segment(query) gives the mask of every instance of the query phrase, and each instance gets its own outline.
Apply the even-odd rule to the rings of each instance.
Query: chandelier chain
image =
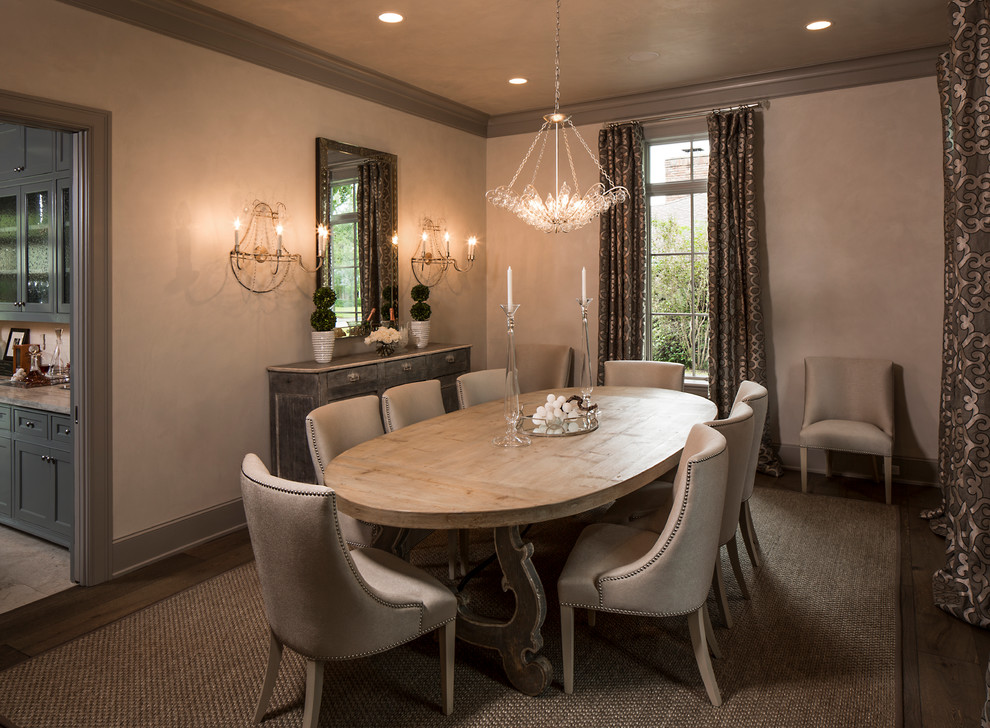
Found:
[[[534,139],[520,165],[519,165],[508,186],[509,188],[513,187],[518,177],[522,171],[531,155],[534,148],[535,148],[548,124],[545,123]],[[541,149],[540,159],[542,156],[542,147]]]
[[[554,114],[559,113],[560,81],[560,0],[556,0],[556,7],[555,45],[555,87],[554,110]]]
[[[615,187],[615,184],[603,167],[597,157],[593,154],[585,141],[581,135],[577,133],[577,137],[590,157],[591,156],[596,165],[611,187]]]

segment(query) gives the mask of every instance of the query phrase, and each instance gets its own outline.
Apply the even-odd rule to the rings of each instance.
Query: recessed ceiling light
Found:
[[[515,85],[520,85],[528,82],[527,78],[517,77],[509,79],[509,83]]]
[[[811,30],[820,30],[828,28],[832,25],[831,21],[825,20],[821,20],[812,22],[806,25],[806,29]]]
[[[632,62],[644,62],[654,60],[659,57],[659,53],[650,51],[644,51],[640,52],[635,52],[628,55],[627,59]]]
[[[403,16],[397,13],[391,12],[385,12],[378,16],[380,21],[387,23],[398,23],[403,21]]]

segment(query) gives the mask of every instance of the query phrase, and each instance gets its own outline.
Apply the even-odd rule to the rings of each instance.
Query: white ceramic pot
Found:
[[[430,329],[430,320],[424,321],[412,321],[409,323],[411,336],[417,348],[424,348],[429,343]]]
[[[333,352],[335,341],[335,331],[311,331],[314,356],[315,361],[319,363],[329,363],[332,359]]]

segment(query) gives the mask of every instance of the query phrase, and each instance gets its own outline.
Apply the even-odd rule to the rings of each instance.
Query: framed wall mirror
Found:
[[[392,154],[317,137],[316,150],[318,223],[329,231],[326,247],[328,259],[317,272],[317,286],[332,286],[338,295],[334,309],[338,318],[338,327],[348,335],[364,335],[381,321],[398,320],[398,273],[397,246],[394,241],[397,230],[397,157]],[[317,239],[317,255],[323,255],[323,242]]]

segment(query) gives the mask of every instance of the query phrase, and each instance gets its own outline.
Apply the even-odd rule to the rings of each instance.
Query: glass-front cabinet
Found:
[[[0,183],[0,312],[6,320],[69,322],[71,288],[72,210],[72,191],[71,170],[57,169],[43,174],[23,176],[6,184]],[[66,135],[47,132],[49,156],[54,162],[43,169],[63,166],[54,164]],[[0,144],[6,135],[0,134]]]

